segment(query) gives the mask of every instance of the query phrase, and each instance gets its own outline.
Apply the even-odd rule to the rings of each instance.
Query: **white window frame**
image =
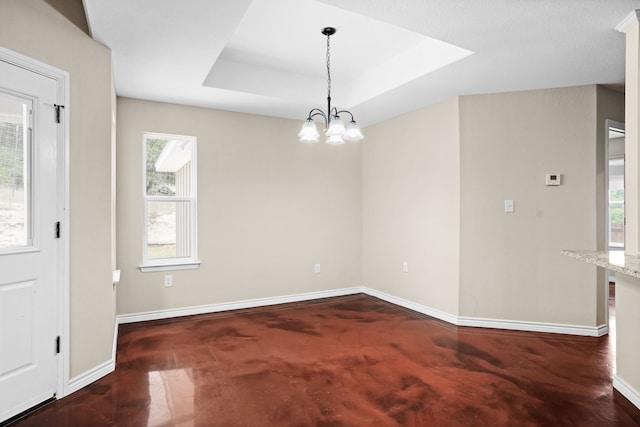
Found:
[[[142,180],[143,214],[142,222],[143,228],[143,241],[142,254],[143,262],[139,267],[142,272],[166,271],[171,270],[194,269],[198,268],[200,264],[197,255],[197,214],[196,210],[197,204],[197,138],[193,136],[146,132],[142,136]],[[147,175],[146,164],[147,157],[146,150],[148,139],[181,140],[192,144],[192,154],[190,172],[190,181],[191,195],[186,197],[166,196],[148,196],[146,188]],[[190,223],[190,256],[186,257],[154,258],[148,258],[148,232],[147,228],[148,206],[148,201],[188,202],[190,207],[189,219]]]
[[[623,194],[623,200],[611,200],[611,190],[607,188],[608,198],[607,213],[608,221],[607,223],[609,240],[608,244],[610,248],[617,249],[624,249],[625,245],[624,236],[623,237],[623,243],[612,242],[611,233],[612,235],[611,224],[612,226],[611,217],[611,207],[617,205],[622,206],[624,211],[625,204],[624,197],[624,191]]]

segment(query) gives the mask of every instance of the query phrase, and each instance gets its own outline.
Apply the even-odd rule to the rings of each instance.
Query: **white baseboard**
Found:
[[[608,324],[604,324],[597,327],[597,335],[595,336],[599,337],[603,336],[609,333],[609,328]]]
[[[608,328],[605,324],[597,327],[508,320],[470,317],[461,317],[424,305],[364,286],[355,287],[264,298],[175,309],[123,315],[117,316],[117,323],[122,324],[145,321],[166,319],[178,317],[265,306],[332,297],[363,293],[414,311],[433,317],[458,326],[464,326],[532,332],[542,332],[586,336],[602,336],[608,332]]]
[[[114,327],[112,347],[111,359],[96,367],[70,380],[69,381],[67,387],[65,387],[64,394],[60,395],[59,398],[67,396],[81,389],[114,371],[116,366],[117,343],[118,335],[118,323],[114,322]]]
[[[539,332],[565,334],[581,336],[592,336],[596,337],[602,335],[608,331],[608,327],[604,325],[596,327],[562,324],[555,324],[539,322],[521,321],[467,317],[459,317],[459,326],[464,326],[488,328],[534,332]]]
[[[626,382],[618,376],[614,374],[613,379],[613,387],[617,390],[626,398],[638,408],[640,409],[640,392]]]
[[[452,324],[457,325],[458,317],[449,313],[423,305],[379,291],[370,288],[364,287],[362,291],[366,294],[405,308],[445,321]]]
[[[332,290],[312,292],[273,297],[255,299],[232,302],[207,305],[177,309],[163,310],[143,313],[122,315],[117,316],[117,323],[122,324],[145,321],[166,319],[178,317],[219,312],[233,310],[288,303],[355,294],[363,292],[363,287],[357,287],[336,289]]]
[[[436,309],[385,293],[370,288],[364,287],[362,291],[368,295],[373,296],[408,309],[445,321],[454,325],[461,326],[475,327],[533,332],[540,332],[555,333],[584,336],[602,336],[608,332],[608,325],[603,325],[596,327],[545,323],[537,322],[517,321],[497,319],[465,317],[458,316]]]
[[[67,396],[83,388],[112,372],[115,370],[115,359],[111,359],[96,367],[74,378],[69,381],[68,391]]]

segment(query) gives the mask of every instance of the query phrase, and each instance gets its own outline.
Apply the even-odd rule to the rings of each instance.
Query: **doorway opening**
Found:
[[[624,232],[625,221],[624,198],[625,183],[624,179],[625,157],[625,124],[611,120],[606,120],[607,131],[606,142],[606,188],[607,192],[606,205],[606,242],[608,251],[624,251],[625,247]],[[615,273],[607,269],[606,274],[607,284],[606,288],[607,314],[610,344],[611,348],[615,349],[616,324],[615,319]]]

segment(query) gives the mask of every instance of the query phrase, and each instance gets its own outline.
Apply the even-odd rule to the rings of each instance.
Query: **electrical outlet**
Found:
[[[402,265],[402,271],[406,273],[408,273],[409,269],[408,262],[406,261],[404,261]]]
[[[169,287],[173,286],[172,277],[172,275],[165,275],[164,278],[164,285],[165,287]]]
[[[317,274],[321,272],[321,267],[319,263],[318,263],[314,265],[314,273]]]

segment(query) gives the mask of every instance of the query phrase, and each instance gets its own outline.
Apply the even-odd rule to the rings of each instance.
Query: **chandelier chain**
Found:
[[[327,35],[327,51],[326,55],[327,71],[327,78],[328,94],[328,98],[332,97],[331,96],[331,85],[330,64],[330,35]]]

